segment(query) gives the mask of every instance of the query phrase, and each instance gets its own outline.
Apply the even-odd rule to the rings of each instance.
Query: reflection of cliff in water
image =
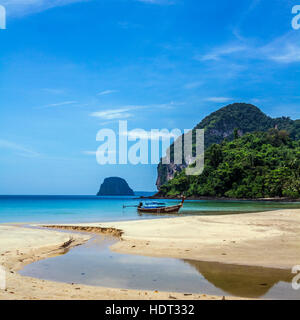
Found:
[[[215,286],[232,295],[253,298],[258,298],[263,296],[276,284],[281,281],[288,282],[292,282],[293,276],[289,270],[247,266],[234,265],[211,262],[205,262],[190,260],[182,260],[192,266],[203,275],[205,279]]]

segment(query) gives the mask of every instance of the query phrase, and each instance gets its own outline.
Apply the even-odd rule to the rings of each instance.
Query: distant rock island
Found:
[[[97,196],[133,196],[134,194],[133,190],[129,187],[128,183],[123,179],[118,177],[108,177],[110,178],[105,178],[104,182],[102,184],[98,193],[97,192]]]

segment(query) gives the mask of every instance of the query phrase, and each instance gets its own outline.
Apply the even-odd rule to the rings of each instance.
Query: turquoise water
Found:
[[[0,223],[15,223],[22,222],[45,223],[61,223],[109,221],[156,218],[160,216],[138,215],[136,208],[131,207],[123,209],[123,205],[129,206],[138,204],[140,200],[136,197],[107,197],[85,196],[0,196]],[[239,201],[206,201],[186,201],[179,215],[201,215],[224,214],[263,211],[285,208],[300,208],[300,203],[285,203],[263,202]],[[172,200],[163,200],[171,205],[179,202]],[[150,195],[145,193],[141,193],[136,196],[145,195]]]

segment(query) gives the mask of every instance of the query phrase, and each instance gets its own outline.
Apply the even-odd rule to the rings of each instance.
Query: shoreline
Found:
[[[300,199],[287,198],[281,197],[283,198],[259,198],[255,199],[251,198],[237,198],[219,197],[199,196],[200,197],[194,196],[189,196],[191,197],[186,197],[185,200],[200,200],[221,201],[235,201],[248,202],[246,201],[253,202],[278,202],[295,203],[299,202],[300,204]],[[176,200],[180,200],[183,198],[180,196],[164,196],[157,194],[147,197],[142,196],[136,199],[157,199]]]

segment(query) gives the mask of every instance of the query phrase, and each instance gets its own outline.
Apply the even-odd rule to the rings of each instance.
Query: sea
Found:
[[[0,195],[0,223],[71,223],[123,221],[130,220],[162,218],[160,216],[138,215],[136,207],[140,201],[146,202],[150,202],[154,200],[138,199],[142,196],[146,197],[154,194],[150,192],[136,192],[134,196],[123,196],[107,197],[68,195],[66,196],[44,195]],[[250,212],[267,211],[281,209],[296,208],[300,208],[300,203],[279,202],[263,201],[227,201],[205,200],[191,200],[185,202],[184,207],[177,216],[192,215],[209,215],[240,214]],[[158,200],[169,205],[178,203],[178,200]],[[168,215],[169,218],[175,215]]]

